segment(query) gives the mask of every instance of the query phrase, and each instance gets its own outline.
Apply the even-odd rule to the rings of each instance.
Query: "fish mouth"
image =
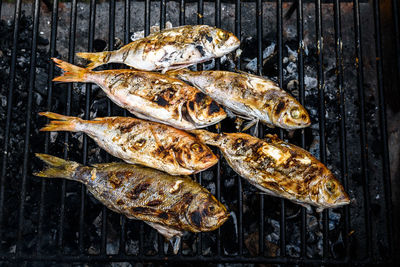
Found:
[[[230,213],[226,211],[224,211],[216,215],[219,217],[218,224],[218,225],[222,225],[224,223],[229,219],[230,215]]]
[[[340,198],[338,198],[335,204],[335,206],[341,206],[350,204],[350,199],[348,195],[346,194],[348,193],[344,193]]]

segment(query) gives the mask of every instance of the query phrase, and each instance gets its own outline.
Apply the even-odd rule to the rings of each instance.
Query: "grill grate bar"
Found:
[[[130,41],[130,16],[131,12],[130,7],[130,0],[125,0],[124,3],[124,45],[128,44]],[[120,217],[121,232],[120,232],[119,253],[121,255],[125,255],[126,253],[126,218],[125,216],[121,214]],[[123,109],[123,116],[126,117],[127,113],[126,109]]]
[[[382,45],[381,43],[380,20],[380,12],[379,1],[373,0],[374,18],[375,33],[376,49],[376,61],[378,85],[379,116],[383,155],[383,173],[384,185],[386,208],[386,217],[387,223],[389,255],[393,255],[392,252],[392,235],[393,231],[392,216],[391,189],[391,181],[389,160],[388,141],[387,128],[385,99],[383,81]]]
[[[36,58],[37,44],[39,21],[40,4],[39,0],[35,0],[34,5],[34,12],[33,31],[31,53],[29,74],[28,95],[26,111],[25,130],[24,152],[21,187],[19,211],[18,214],[18,222],[17,245],[16,250],[18,255],[19,253],[20,255],[22,248],[23,224],[24,220],[24,213],[26,192],[27,174],[29,166],[29,155],[30,139],[31,117],[33,90],[35,83],[36,74],[35,70],[36,64]]]
[[[73,0],[71,3],[70,24],[69,37],[68,62],[74,63],[75,43],[76,24],[77,12],[77,0]],[[64,249],[63,243],[64,233],[65,209],[66,185],[67,183],[65,179],[62,180],[61,197],[60,218],[58,231],[59,235],[58,240],[58,246],[62,254]],[[70,82],[67,87],[66,102],[66,109],[65,113],[68,117],[71,113],[71,109],[72,91],[73,86]],[[64,141],[64,159],[67,159],[68,155],[68,148],[69,138],[70,134],[66,131]]]
[[[89,8],[90,8],[89,15],[89,26],[88,47],[88,51],[91,52],[93,51],[93,45],[95,30],[96,5],[96,0],[91,0]],[[84,230],[84,225],[85,199],[86,189],[84,185],[81,185],[81,198],[80,221],[80,231],[79,238],[80,250],[82,254],[84,250],[83,238]],[[86,82],[85,87],[85,106],[84,119],[90,119],[90,108],[91,98],[92,84]],[[86,134],[83,134],[83,140],[82,163],[87,166],[88,150],[88,138]]]
[[[1,172],[0,183],[0,240],[2,240],[3,218],[4,197],[5,191],[4,189],[5,185],[5,180],[7,168],[7,163],[9,148],[9,142],[11,121],[13,101],[13,97],[15,84],[15,80],[16,72],[15,74],[16,64],[17,51],[18,39],[19,33],[18,33],[20,21],[21,11],[21,0],[17,0],[15,7],[14,16],[13,44],[11,58],[8,93],[7,100],[7,111],[5,129],[3,148],[2,168]]]
[[[397,73],[398,73],[397,77],[400,77],[400,52],[399,54],[400,48],[400,33],[399,24],[398,11],[399,13],[398,5],[398,1],[396,0],[392,0],[393,20],[393,24],[395,39],[396,56],[396,60],[397,66],[396,64],[397,69]]]
[[[163,30],[165,28],[166,18],[166,0],[161,0],[160,3],[160,30]]]
[[[185,0],[180,0],[179,7],[180,12],[179,17],[179,23],[180,25],[184,25],[185,23]]]
[[[369,189],[368,160],[368,155],[367,134],[366,130],[365,107],[365,101],[363,83],[364,85],[363,66],[363,58],[361,40],[361,32],[360,13],[359,0],[354,0],[354,7],[355,38],[356,58],[357,79],[358,95],[360,106],[360,135],[361,157],[361,170],[364,183],[363,184],[364,197],[365,215],[365,229],[367,236],[366,246],[368,255],[371,255],[372,248],[371,239],[372,228],[370,210]],[[347,190],[348,184],[347,177],[342,177],[347,179],[344,180],[344,185]],[[346,206],[346,212],[349,212]],[[347,225],[350,223],[346,221]]]
[[[323,42],[322,19],[321,0],[316,0],[316,40],[317,44],[318,66],[317,77],[318,81],[319,97],[319,126],[320,148],[320,159],[322,163],[326,164],[326,151],[325,120],[325,85],[323,65]],[[323,239],[324,237],[323,246],[323,255],[326,256],[327,255],[328,231],[328,213],[324,211],[323,215],[323,219],[324,223],[323,228]]]
[[[203,0],[199,0],[197,6],[197,24],[202,25],[204,22],[204,4]],[[198,239],[197,242],[197,253],[198,255],[202,255],[203,254],[202,250],[202,239],[203,235],[201,231],[200,233],[197,234]],[[201,172],[197,174],[198,180],[198,182],[201,186],[202,182],[202,172]],[[202,64],[198,64],[197,67],[199,71],[203,69],[203,65]]]
[[[364,265],[370,263],[381,264],[386,262],[382,260],[378,261],[360,260],[350,261],[346,259],[304,259],[296,257],[274,257],[274,258],[262,256],[255,257],[239,256],[228,255],[220,256],[213,256],[215,257],[196,255],[198,256],[184,256],[172,255],[167,257],[169,262],[200,262],[231,263],[237,262],[240,263],[261,263],[302,265],[309,264],[325,265],[329,264]],[[26,260],[33,261],[50,261],[54,262],[60,260],[63,262],[110,262],[161,262],[165,263],[166,259],[165,257],[160,257],[157,255],[129,255],[125,256],[117,255],[108,255],[104,254],[100,255],[63,255],[61,260],[60,255],[53,255],[35,256],[22,254],[17,257],[13,254],[0,254],[0,260],[4,259],[11,262],[16,261],[18,262]]]
[[[237,218],[238,222],[237,221],[238,227],[238,251],[239,255],[243,255],[243,199],[242,182],[241,178],[238,174],[237,178],[238,202],[237,210],[238,208],[238,214]],[[235,34],[240,40],[241,38],[241,0],[236,0],[235,3]],[[237,65],[236,65],[239,70],[241,69],[241,59],[239,56],[237,59]]]
[[[43,232],[42,225],[43,227],[44,206],[45,202],[46,184],[46,179],[42,179],[41,182],[40,207],[39,210],[38,235],[38,241],[36,245],[36,253],[40,255],[41,249],[41,243]],[[54,0],[53,5],[52,11],[51,26],[50,49],[49,53],[51,57],[55,57],[56,45],[58,19],[58,0]],[[50,61],[49,69],[47,99],[47,111],[50,111],[52,106],[53,84],[52,80],[54,76],[54,62]],[[45,132],[45,142],[44,153],[48,154],[49,150],[50,136],[50,132]],[[51,120],[46,119],[46,124]]]
[[[340,122],[340,134],[339,138],[340,142],[341,176],[346,192],[348,182],[347,175],[348,177],[347,162],[346,133],[346,122],[345,99],[345,88],[343,88],[343,47],[341,27],[341,11],[340,2],[337,0],[335,0],[334,5],[334,23],[335,37],[336,69],[336,85],[338,90],[339,96]],[[344,208],[345,217],[344,236],[347,236],[349,227],[348,223],[349,217],[348,207]],[[328,250],[328,240],[324,244],[324,255]],[[327,225],[324,230],[327,234],[329,229]]]
[[[299,93],[299,101],[304,107],[305,98],[304,75],[304,54],[303,31],[303,25],[304,21],[303,16],[303,0],[297,0],[297,26],[298,48],[298,59],[297,57],[298,65],[298,71]],[[301,231],[300,235],[301,243],[301,250],[300,252],[301,256],[305,256],[306,252],[306,211],[304,207],[301,207]],[[303,128],[301,131],[301,147],[305,149],[305,133]]]
[[[221,187],[220,183],[221,179],[221,161],[219,160],[217,164],[216,186],[217,201],[221,201]],[[221,0],[215,0],[215,25],[217,28],[221,28]],[[217,238],[216,242],[217,250],[217,256],[221,255],[221,231],[219,227],[217,230]],[[220,59],[216,59],[215,62],[215,66],[218,71],[220,68]],[[222,158],[221,151],[217,151],[221,159]],[[218,128],[218,133],[220,133],[222,128],[218,127]]]
[[[277,61],[278,69],[278,83],[281,88],[283,88],[283,84],[284,80],[283,75],[283,19],[282,0],[277,0],[277,31],[278,63]],[[286,256],[286,218],[285,203],[285,199],[282,198],[280,201],[281,205],[280,215],[280,256]],[[280,128],[279,133],[280,138],[283,139],[284,137],[284,132]]]
[[[262,53],[262,45],[263,41],[262,30],[262,0],[256,0],[256,17],[257,39],[257,73],[261,76],[263,71],[262,60],[263,62]],[[259,254],[262,255],[264,254],[264,193],[260,192],[259,195],[260,214],[259,217]],[[263,134],[261,125],[259,125],[257,133],[262,135]]]

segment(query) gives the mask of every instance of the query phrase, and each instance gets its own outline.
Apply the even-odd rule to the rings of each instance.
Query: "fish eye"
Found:
[[[333,193],[334,193],[336,186],[334,182],[330,181],[329,180],[326,184],[326,188],[328,192],[332,194]]]
[[[209,208],[208,208],[210,212],[214,212],[215,208],[214,206],[209,206]]]
[[[220,39],[224,40],[228,39],[228,33],[227,33],[224,31],[218,31],[217,34]]]
[[[195,143],[191,145],[191,149],[196,152],[198,152],[200,149],[200,144],[196,143]]]
[[[295,119],[298,119],[300,116],[300,110],[297,108],[292,108],[290,112],[291,117]]]
[[[136,146],[139,147],[143,147],[145,145],[146,141],[145,139],[140,139],[136,141]]]

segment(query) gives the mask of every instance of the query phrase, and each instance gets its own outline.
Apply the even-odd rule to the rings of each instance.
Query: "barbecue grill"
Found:
[[[114,1],[34,1],[26,3],[18,0],[14,3],[0,0],[0,53],[1,78],[0,139],[2,145],[0,189],[0,265],[12,263],[90,263],[181,262],[299,264],[304,265],[389,263],[392,257],[392,214],[388,143],[386,120],[381,22],[382,3],[392,5],[394,12],[389,14],[395,26],[392,36],[399,50],[397,1],[341,1],[337,0],[293,1],[212,1]],[[118,160],[101,151],[86,135],[66,133],[39,133],[38,129],[47,121],[37,116],[37,111],[51,111],[90,119],[96,116],[127,115],[125,111],[112,104],[94,84],[55,84],[51,81],[58,73],[49,57],[59,57],[77,64],[74,53],[80,51],[98,51],[117,48],[119,42],[128,43],[134,32],[143,31],[146,36],[156,23],[163,30],[168,20],[175,26],[187,24],[208,24],[230,30],[242,39],[241,57],[232,56],[197,66],[201,69],[210,68],[248,71],[274,79],[286,90],[295,95],[310,112],[313,122],[311,127],[291,133],[258,125],[258,136],[273,133],[286,140],[309,150],[333,171],[341,181],[352,200],[351,205],[317,214],[285,200],[262,194],[233,172],[224,159],[211,169],[196,175],[196,179],[228,207],[232,217],[215,232],[184,235],[179,253],[175,255],[165,245],[163,238],[143,222],[128,219],[105,208],[88,193],[83,185],[71,181],[39,179],[31,174],[43,166],[32,153],[47,153],[87,164]],[[226,119],[219,128],[209,127],[213,131],[235,131],[234,119]],[[121,68],[119,64],[107,68]]]

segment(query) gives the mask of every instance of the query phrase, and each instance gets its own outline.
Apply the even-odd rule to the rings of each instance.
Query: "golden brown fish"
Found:
[[[47,154],[35,154],[42,160],[49,165],[46,169],[33,175],[42,177],[55,178],[64,178],[84,183],[93,196],[110,209],[118,213],[122,213],[129,218],[142,220],[154,228],[167,239],[171,241],[175,254],[178,250],[180,239],[184,231],[199,232],[212,231],[220,227],[228,218],[229,214],[224,206],[207,190],[187,176],[172,176],[160,171],[144,167],[122,163],[115,163],[97,164],[92,167],[84,166],[72,161],[67,161]]]
[[[293,97],[282,89],[275,83],[265,78],[243,72],[239,73],[224,71],[200,71],[194,72],[184,69],[166,73],[172,77],[176,77],[191,84],[213,99],[220,104],[226,107],[235,113],[239,114],[254,121],[247,128],[253,125],[259,120],[270,127],[276,126],[290,130],[306,127],[311,124],[309,115],[303,106]]]
[[[212,99],[195,88],[186,84],[180,80],[156,73],[126,69],[98,71],[91,71],[87,69],[79,67],[58,59],[53,58],[54,62],[65,71],[64,75],[54,78],[53,81],[68,82],[93,82],[100,86],[110,99],[119,106],[126,109],[139,118],[146,119],[170,125],[176,128],[187,130],[206,127],[219,122],[226,117],[225,111]]]
[[[176,69],[203,62],[222,56],[234,50],[239,47],[240,43],[237,37],[230,32],[206,25],[187,25],[179,27],[167,29],[160,32],[154,33],[126,45],[118,50],[95,53],[77,53],[77,56],[87,59],[92,62],[87,67],[91,69],[107,63],[123,63],[137,69],[151,71],[161,70],[164,72],[169,69]]]
[[[96,141],[99,146],[114,156],[123,159],[126,163],[139,164],[161,170],[173,175],[188,175],[202,171],[212,166],[217,163],[218,159],[207,146],[191,135],[185,132],[163,124],[127,117],[117,117],[97,118],[93,120],[84,120],[77,117],[65,116],[49,112],[43,112],[39,114],[58,121],[52,121],[40,131],[60,131],[83,132],[87,134]]]
[[[266,141],[243,133],[227,133],[217,134],[202,130],[191,131],[207,144],[214,145],[221,149],[222,153],[230,166],[239,174],[259,189],[271,195],[286,198],[307,208],[311,205],[317,207],[317,211],[321,211],[326,208],[333,208],[348,204],[350,200],[342,185],[326,167],[308,152],[301,148],[284,142],[275,136],[267,135]]]

